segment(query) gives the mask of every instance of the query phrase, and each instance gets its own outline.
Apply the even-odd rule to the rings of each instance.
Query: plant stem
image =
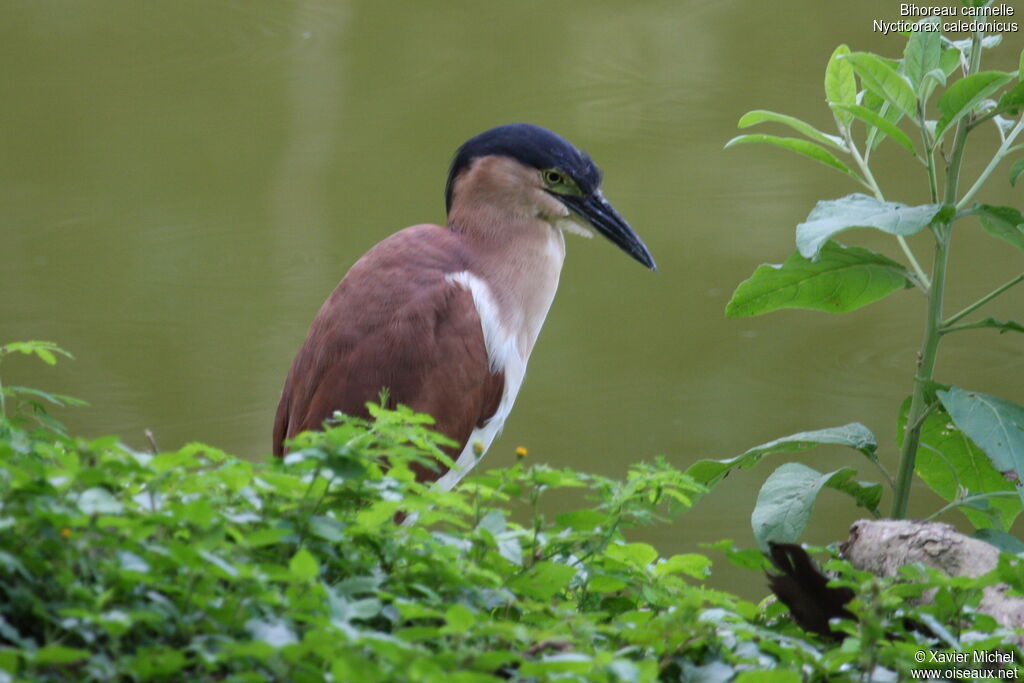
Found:
[[[933,377],[942,320],[942,307],[949,242],[949,225],[936,226],[936,243],[931,284],[928,294],[928,308],[926,326],[920,354],[911,404],[906,423],[908,427],[905,436],[898,469],[891,516],[897,520],[905,517],[923,422],[920,417],[929,409],[925,395],[926,385]]]
[[[997,151],[984,170],[979,176],[976,181],[955,207],[959,210],[967,205],[987,179],[998,164],[1008,154],[1012,144],[1016,138],[1024,128],[1024,117],[1022,117],[1004,140]]]
[[[891,517],[898,519],[905,518],[923,423],[922,417],[929,408],[928,401],[925,395],[927,384],[933,380],[938,345],[941,337],[943,300],[952,224],[952,219],[931,226],[935,241],[931,286],[928,292],[926,325],[919,357],[911,403],[906,422],[907,427],[902,448],[893,499]],[[964,152],[970,121],[966,117],[958,122],[951,156],[947,165],[944,204],[951,205],[955,203]],[[982,33],[974,32],[967,76],[978,72],[980,66]]]
[[[950,317],[941,324],[943,329],[947,328],[984,305],[1001,294],[1024,280],[1024,272],[963,309]]]

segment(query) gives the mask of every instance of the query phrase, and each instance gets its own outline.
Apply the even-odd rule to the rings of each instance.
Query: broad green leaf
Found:
[[[874,111],[860,105],[844,105],[834,104],[833,109],[840,110],[862,120],[868,125],[876,128],[916,155],[916,149],[910,138],[898,127]]]
[[[56,645],[49,645],[39,648],[29,655],[30,659],[36,663],[60,665],[61,664],[69,664],[84,659],[88,659],[91,655],[90,651],[82,649],[73,648]]]
[[[751,277],[738,286],[726,308],[727,317],[740,317],[758,315],[783,308],[802,308],[837,313],[851,311],[871,303],[899,289],[913,286],[908,273],[899,263],[861,247],[845,247],[834,242],[827,242],[820,250],[817,261],[811,261],[795,251],[782,265],[760,265]]]
[[[861,105],[895,126],[902,120],[903,114],[900,110],[878,95],[869,90],[865,90],[862,94]],[[887,136],[879,127],[869,126],[865,144],[869,151],[874,150]]]
[[[658,577],[681,573],[699,579],[705,578],[710,574],[711,562],[706,556],[694,553],[674,555],[664,561],[660,562],[654,566],[654,574]]]
[[[969,212],[978,215],[985,231],[994,236],[1004,240],[1019,249],[1024,250],[1024,215],[1014,207],[977,204]]]
[[[526,660],[522,662],[517,671],[517,678],[529,680],[557,680],[561,679],[582,680],[581,675],[591,671],[594,667],[593,658],[584,653],[572,652],[557,654],[545,654],[536,659]],[[571,674],[577,674],[577,676],[568,676]]]
[[[245,621],[245,626],[255,641],[259,641],[273,648],[280,648],[298,642],[298,637],[292,627],[285,620],[270,620],[253,618]]]
[[[107,514],[117,515],[123,511],[123,504],[104,488],[100,487],[93,487],[82,492],[77,501],[78,508],[86,515]]]
[[[464,633],[472,627],[476,620],[475,614],[469,609],[463,605],[456,603],[447,609],[445,616],[446,626],[442,629],[442,633],[449,634],[459,634]]]
[[[1005,553],[1016,555],[1024,553],[1024,543],[1008,533],[993,529],[981,529],[972,535],[973,537],[995,546]]]
[[[728,561],[735,566],[744,570],[763,571],[771,569],[772,565],[769,559],[764,554],[753,548],[736,549],[731,538],[711,543],[699,543],[701,548],[718,550],[724,553]]]
[[[961,64],[961,53],[959,49],[953,48],[944,48],[941,53],[940,60],[940,67],[947,78],[954,73]]]
[[[978,392],[971,392],[952,386],[948,391],[938,391],[937,395],[956,425],[961,430],[986,453],[1000,472],[1014,471],[1019,475],[1024,472],[1024,407],[1007,400]]]
[[[1024,82],[1019,82],[1014,87],[1007,91],[999,98],[997,109],[1005,109],[1007,113],[1016,116],[1024,103]]]
[[[741,673],[734,679],[734,683],[800,683],[802,677],[797,671],[784,669],[780,669],[753,671],[745,671]],[[733,670],[730,667],[730,676]]]
[[[798,452],[805,451],[819,445],[842,445],[859,451],[872,460],[876,459],[877,442],[872,432],[861,423],[850,423],[842,426],[796,433],[756,446],[733,458],[722,460],[699,460],[689,467],[685,473],[709,488],[714,486],[724,478],[731,470],[736,468],[747,469],[753,467],[766,455],[782,452]]]
[[[915,470],[924,482],[940,497],[950,502],[959,498],[964,491],[1012,491],[1015,487],[995,469],[986,454],[963,432],[953,423],[948,413],[941,409],[925,417],[920,434],[920,445],[915,462]],[[1015,497],[996,497],[989,501],[1000,528],[1008,530],[1022,510],[1021,500]],[[960,509],[976,528],[987,528],[993,525],[994,515],[980,512],[963,505]],[[902,447],[910,401],[908,396],[900,409],[897,444]]]
[[[985,71],[967,76],[953,83],[942,95],[938,101],[938,107],[942,115],[936,127],[936,140],[941,139],[945,131],[963,117],[971,113],[976,106],[1012,79],[1012,75],[1004,72],[992,71]]]
[[[833,154],[819,145],[802,139],[760,134],[749,134],[735,137],[726,143],[725,148],[741,144],[760,143],[778,146],[802,155],[838,170],[862,182],[861,178]]]
[[[857,90],[854,72],[851,64],[842,58],[850,53],[849,47],[844,44],[837,47],[831,56],[826,67],[824,85],[827,100],[831,105],[848,106],[856,103]],[[852,119],[844,109],[836,114],[837,121],[844,126],[848,126]]]
[[[864,227],[875,228],[893,235],[912,235],[927,226],[941,209],[942,205],[932,204],[912,207],[894,202],[882,202],[865,194],[855,193],[839,199],[819,201],[806,220],[797,226],[796,241],[800,253],[806,258],[815,259],[823,245],[837,233],[851,228]]]
[[[1009,178],[1011,186],[1015,186],[1016,181],[1023,172],[1024,174],[1024,159],[1018,159],[1011,167],[1009,174]]]
[[[769,541],[784,543],[794,543],[798,542],[809,521],[818,493],[826,486],[851,494],[860,504],[874,509],[881,496],[880,484],[850,481],[857,472],[851,468],[844,468],[825,474],[799,463],[786,463],[775,470],[762,485],[751,518],[752,527],[759,547],[766,549]]]
[[[874,54],[861,52],[854,52],[845,57],[852,65],[865,87],[879,95],[894,106],[904,115],[915,118],[917,102],[913,88],[893,67]]]
[[[644,543],[629,543],[627,544],[612,544],[607,546],[604,553],[607,557],[638,569],[642,569],[658,558],[658,552],[651,545]]]
[[[318,574],[319,570],[319,564],[315,557],[305,548],[300,548],[291,559],[289,562],[289,570],[294,578],[299,581],[308,581],[315,578]]]
[[[941,48],[941,33],[937,31],[923,30],[916,30],[911,33],[904,51],[904,57],[902,63],[904,71],[922,101],[927,101],[928,87],[925,76],[930,73],[940,68]],[[918,21],[917,25],[936,24],[940,22],[939,17],[925,17]]]
[[[822,144],[846,151],[845,143],[840,137],[826,134],[810,124],[795,117],[766,110],[753,110],[743,115],[737,124],[739,128],[746,128],[760,123],[771,122],[783,124],[813,140]]]
[[[508,587],[518,593],[537,600],[547,600],[565,589],[569,582],[575,575],[576,571],[573,567],[559,563],[547,561],[541,561],[530,567],[524,574],[517,576],[508,582]]]

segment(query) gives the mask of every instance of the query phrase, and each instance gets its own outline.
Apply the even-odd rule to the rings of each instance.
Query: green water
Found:
[[[781,110],[829,126],[821,85],[824,63],[839,42],[897,57],[903,39],[872,32],[872,19],[896,20],[895,3],[629,2],[67,2],[7,0],[0,28],[5,67],[0,75],[0,340],[53,339],[79,358],[50,370],[16,359],[3,369],[8,380],[82,396],[93,406],[61,415],[76,432],[113,433],[140,447],[149,428],[164,449],[197,439],[255,459],[269,453],[272,416],[285,374],[316,310],[350,264],[375,242],[410,223],[443,221],[444,172],[457,144],[498,122],[529,121],[550,127],[589,151],[605,172],[605,193],[646,240],[662,271],[652,275],[605,241],[570,238],[560,291],[538,343],[516,408],[485,464],[509,464],[516,446],[528,446],[532,460],[622,476],[629,462],[663,455],[682,468],[699,457],[725,458],[784,434],[860,420],[877,432],[885,460],[894,462],[894,410],[907,393],[919,339],[924,299],[911,290],[845,317],[794,311],[754,319],[726,320],[722,311],[734,287],[762,261],[781,262],[793,249],[793,228],[817,201],[857,190],[843,176],[769,148],[722,149],[741,113],[754,108]],[[938,364],[939,378],[1023,402],[1024,364],[1019,336],[970,332],[947,340]],[[680,523],[639,534],[668,553],[694,549],[696,542],[731,537],[750,545],[749,514],[767,467],[734,475]],[[967,234],[953,241],[949,309],[956,310],[1021,270],[1021,254]],[[896,149],[881,148],[877,173],[890,199],[923,203],[927,189],[917,169]],[[822,543],[841,538],[858,513],[843,500],[825,495],[807,538]],[[824,470],[852,464],[875,476],[856,456],[824,449],[804,459]],[[1014,68],[1023,40],[1011,34],[990,68]],[[1001,174],[983,198],[992,203],[1022,203]],[[899,255],[880,237],[850,233],[846,239]],[[992,315],[1021,316],[1019,294],[991,308]],[[911,241],[924,258],[931,252],[921,234]],[[970,158],[966,175],[973,178],[984,161]],[[934,508],[922,491],[914,511]]]

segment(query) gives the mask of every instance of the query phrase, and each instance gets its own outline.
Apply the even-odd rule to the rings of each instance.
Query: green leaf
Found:
[[[820,249],[818,260],[812,262],[796,251],[781,265],[764,264],[758,267],[750,278],[738,286],[726,308],[726,316],[739,317],[758,315],[783,308],[802,308],[837,313],[851,311],[871,303],[899,289],[913,286],[908,273],[899,263],[861,247],[845,247],[833,242],[828,242]]]
[[[1001,398],[977,392],[970,392],[952,386],[948,391],[938,391],[937,395],[956,425],[960,429],[985,452],[999,471],[1004,472],[1012,471],[1020,475],[1024,470],[1024,407]]]
[[[973,537],[995,546],[1005,553],[1016,555],[1024,553],[1024,543],[1015,537],[1005,532],[993,529],[979,529],[976,533],[972,534]]]
[[[751,519],[752,527],[759,546],[766,551],[769,542],[790,543],[798,542],[809,521],[818,494],[823,487],[830,487],[853,495],[859,504],[875,508],[881,495],[881,486],[875,483],[855,482],[850,480],[857,472],[851,468],[844,468],[825,474],[799,463],[786,463],[775,470],[762,485]]]
[[[940,69],[941,47],[941,35],[940,31],[924,30],[916,30],[911,33],[904,51],[904,57],[902,63],[904,71],[922,102],[926,101],[929,90],[928,82],[925,77],[932,72]],[[940,24],[939,17],[925,17],[917,22],[918,26],[928,24]]]
[[[961,51],[954,47],[952,48],[944,48],[941,53],[940,58],[940,67],[947,78],[961,65]]]
[[[833,108],[847,113],[863,121],[869,126],[876,128],[916,155],[916,149],[911,139],[898,127],[877,113],[860,105],[849,105],[833,104]]]
[[[766,455],[782,452],[799,452],[808,450],[818,445],[842,445],[859,451],[872,460],[876,459],[877,442],[872,432],[861,423],[850,423],[842,426],[802,432],[779,438],[752,448],[740,455],[730,459],[720,460],[698,460],[684,472],[703,485],[713,487],[719,482],[733,469],[741,468],[746,469],[753,467]]]
[[[963,117],[971,113],[976,106],[1012,79],[1012,75],[1004,72],[986,71],[967,76],[955,82],[943,93],[938,102],[938,107],[942,115],[936,127],[936,140],[940,140],[946,130]]]
[[[1024,82],[1020,82],[1001,96],[997,105],[997,109],[1004,110],[1011,115],[1016,116],[1024,103]]]
[[[35,663],[44,664],[67,664],[91,657],[91,654],[88,650],[66,647],[58,645],[49,645],[40,648],[31,654],[31,658]]]
[[[298,637],[291,625],[287,621],[280,619],[262,619],[252,618],[245,622],[245,628],[251,635],[253,639],[276,649],[298,642]]]
[[[1023,172],[1024,174],[1024,159],[1018,159],[1011,167],[1009,174],[1009,178],[1011,186],[1015,186],[1016,181]]]
[[[475,614],[469,609],[463,605],[456,603],[447,609],[445,613],[446,626],[442,629],[442,633],[449,634],[459,634],[467,632],[473,625],[476,620]]]
[[[654,574],[658,577],[675,574],[684,574],[699,579],[705,578],[710,574],[711,562],[705,555],[691,553],[675,555],[655,565]]]
[[[749,134],[735,137],[726,143],[725,148],[741,144],[758,143],[769,144],[781,147],[810,158],[823,164],[841,171],[859,181],[864,181],[845,164],[831,153],[819,145],[802,139],[760,134]]]
[[[964,490],[975,491],[1011,491],[1015,488],[993,466],[987,455],[962,431],[953,423],[948,413],[941,409],[929,414],[922,424],[919,448],[915,462],[915,471],[935,493],[945,500],[951,502],[959,498]],[[1023,507],[1019,498],[998,497],[990,501],[1001,529],[1008,530]],[[993,515],[976,511],[968,507],[959,508],[976,528],[992,527]],[[897,444],[901,446],[905,437],[906,418],[910,403],[910,397],[901,406]]]
[[[883,119],[896,126],[903,117],[903,113],[897,108],[884,99],[869,90],[864,90],[860,104]],[[869,151],[874,150],[887,136],[880,128],[869,125],[865,145]]]
[[[300,548],[293,556],[289,562],[289,571],[296,580],[301,581],[308,581],[315,578],[319,572],[319,564],[314,556],[305,548]]]
[[[746,128],[760,123],[773,122],[785,125],[813,140],[822,144],[846,151],[846,147],[842,138],[826,134],[810,124],[795,117],[766,110],[753,110],[743,115],[737,124],[739,128]]]
[[[5,386],[5,392],[9,395],[30,396],[60,407],[71,406],[87,406],[88,402],[67,395],[51,393],[28,387],[16,386]]]
[[[756,671],[745,671],[739,674],[734,680],[735,683],[799,683],[802,679],[800,674],[794,670],[779,669]]]
[[[605,555],[610,558],[627,565],[641,570],[658,558],[658,553],[651,545],[643,543],[629,543],[627,544],[609,544],[605,550]]]
[[[509,588],[518,593],[539,600],[547,600],[565,589],[570,581],[575,575],[576,571],[573,567],[559,563],[547,561],[542,561],[535,564],[523,574],[516,577],[508,582]]]
[[[849,47],[844,44],[837,47],[831,56],[826,67],[824,85],[827,100],[830,105],[837,105],[841,107],[855,104],[857,95],[856,81],[852,65],[842,58],[851,53]],[[842,111],[836,114],[837,121],[843,126],[848,126],[853,119]]]
[[[0,347],[0,359],[4,355],[17,352],[27,355],[35,355],[48,365],[55,365],[57,361],[56,356],[58,354],[73,360],[73,356],[53,342],[38,340],[11,342]]]
[[[1024,333],[1024,326],[1014,321],[1003,321],[990,317],[973,323],[951,326],[956,330],[962,330],[980,328],[994,328],[999,330],[1000,334],[1008,332],[1019,332]]]
[[[771,569],[772,565],[769,559],[762,553],[754,548],[736,549],[732,540],[726,539],[716,542],[698,544],[703,548],[718,550],[724,553],[731,564],[744,570],[763,571]]]
[[[87,515],[106,514],[120,514],[123,510],[123,504],[118,500],[108,491],[104,488],[100,487],[93,487],[82,492],[78,499],[77,504],[82,513]]]
[[[893,235],[911,235],[917,233],[931,222],[941,209],[942,205],[934,204],[910,207],[896,202],[883,202],[863,194],[855,193],[839,199],[819,201],[806,220],[797,226],[796,240],[799,251],[805,257],[813,260],[818,254],[823,245],[834,235],[849,228],[866,227],[875,228]]]
[[[850,54],[845,57],[852,65],[865,87],[872,91],[892,104],[903,114],[915,118],[917,101],[913,88],[897,71],[882,59],[872,53],[856,52]]]
[[[1019,249],[1024,250],[1024,215],[1014,207],[977,204],[968,212],[978,215],[985,231],[994,236],[1004,240]]]

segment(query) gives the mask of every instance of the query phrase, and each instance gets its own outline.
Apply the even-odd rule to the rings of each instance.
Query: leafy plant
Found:
[[[199,443],[162,453],[135,452],[111,436],[87,441],[0,415],[0,683],[15,681],[480,681],[837,681],[910,671],[921,648],[948,647],[989,652],[1003,646],[1010,634],[971,609],[988,577],[959,581],[925,575],[920,590],[937,589],[948,597],[916,608],[896,599],[909,589],[835,564],[839,579],[865,591],[851,608],[858,621],[843,624],[849,645],[821,641],[794,626],[779,603],[760,606],[705,585],[712,563],[701,553],[663,557],[651,545],[627,540],[630,528],[683,514],[704,488],[663,462],[631,466],[626,481],[520,462],[467,480],[455,491],[442,493],[416,482],[411,465],[433,461],[444,438],[430,431],[428,416],[373,407],[373,421],[340,417],[327,431],[299,435],[288,458],[253,464]],[[593,496],[590,505],[549,517],[542,512],[542,499],[576,490]],[[728,540],[715,546],[737,564],[761,573],[766,561],[757,551],[734,549]],[[956,625],[955,640],[945,641],[905,627],[906,619]],[[999,575],[1018,586],[1022,562],[1007,555]]]
[[[22,426],[34,425],[63,434],[64,426],[47,412],[46,405],[62,407],[86,405],[85,402],[70,396],[42,391],[38,389],[19,386],[6,386],[0,381],[0,418]],[[34,355],[48,365],[52,366],[57,363],[58,356],[73,358],[71,354],[54,343],[46,341],[26,341],[8,343],[0,346],[0,365],[6,357],[18,353],[25,355]]]
[[[989,539],[999,540],[1023,509],[1021,489],[1015,482],[1024,466],[1024,407],[1001,398],[936,383],[934,370],[940,342],[946,335],[981,328],[1023,333],[1021,322],[985,318],[967,322],[968,317],[1024,280],[1024,273],[1018,274],[962,310],[949,316],[944,307],[947,269],[953,232],[964,233],[963,223],[978,219],[985,233],[1024,251],[1024,216],[1017,208],[985,204],[975,199],[1001,162],[1024,149],[1018,141],[1024,128],[1024,52],[1016,72],[981,70],[982,54],[1000,43],[999,36],[973,35],[970,40],[952,41],[935,30],[917,30],[910,32],[902,58],[892,59],[839,46],[828,61],[823,87],[837,132],[830,134],[792,116],[761,110],[748,112],[738,121],[741,128],[768,123],[786,126],[803,138],[746,133],[729,141],[725,147],[754,143],[770,144],[806,156],[846,175],[867,192],[819,202],[796,228],[796,251],[781,265],[762,265],[737,288],[725,311],[731,317],[759,315],[783,308],[801,308],[840,313],[860,308],[897,291],[914,288],[924,297],[925,325],[911,395],[899,416],[900,455],[897,474],[890,476],[877,457],[875,437],[860,423],[792,435],[757,447],[730,461],[700,461],[687,471],[704,484],[713,485],[733,467],[750,467],[769,452],[804,450],[822,442],[850,446],[869,459],[892,490],[891,517],[902,518],[906,513],[914,471],[953,507],[960,507],[978,529],[994,530]],[[823,487],[841,490],[874,515],[879,517],[880,485],[853,481],[850,467],[823,475],[804,465],[781,465],[763,485],[753,517],[755,535],[763,548],[768,540],[793,543],[804,531],[818,491]],[[888,138],[919,163],[929,192],[927,204],[904,203],[887,200],[872,171],[872,152]],[[964,191],[963,160],[970,138],[984,126],[997,131],[999,143],[979,176]],[[865,248],[840,244],[836,236],[853,228],[871,228],[891,235],[902,252],[903,263]],[[934,244],[930,273],[924,270],[905,237],[927,230]],[[1024,158],[1010,166],[1009,181],[1013,185],[1024,171]],[[923,29],[937,29],[938,17],[922,18]],[[976,239],[969,230],[963,239]]]

